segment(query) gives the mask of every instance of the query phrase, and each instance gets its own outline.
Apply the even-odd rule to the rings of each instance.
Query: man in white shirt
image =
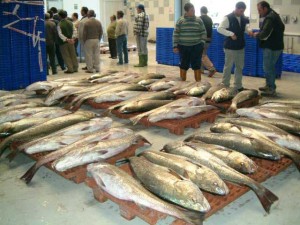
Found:
[[[231,86],[230,85],[231,72],[233,64],[235,64],[235,70],[234,72],[235,76],[234,87],[238,92],[244,90],[242,83],[242,72],[244,65],[244,50],[245,44],[244,33],[246,32],[252,35],[252,33],[249,29],[249,19],[244,16],[244,12],[246,8],[245,2],[238,2],[234,11],[226,16],[224,18],[217,30],[218,32],[226,37],[224,41],[225,62],[224,66],[222,83],[227,87]]]

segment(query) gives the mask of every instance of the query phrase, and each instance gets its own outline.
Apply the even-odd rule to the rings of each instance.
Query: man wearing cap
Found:
[[[102,37],[103,31],[100,21],[95,18],[95,14],[94,10],[89,10],[88,13],[88,20],[84,23],[83,34],[83,42],[85,49],[86,59],[87,69],[86,73],[93,73],[95,68],[96,72],[100,72],[100,60],[99,62],[100,54],[100,48],[99,43]]]
[[[138,15],[135,17],[134,30],[134,34],[136,37],[137,46],[139,58],[139,63],[134,67],[142,67],[147,66],[148,58],[147,42],[147,38],[149,33],[148,31],[149,25],[149,18],[145,11],[144,5],[140,4],[137,7],[137,11]]]

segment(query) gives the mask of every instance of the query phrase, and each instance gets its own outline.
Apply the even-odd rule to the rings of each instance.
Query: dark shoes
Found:
[[[117,57],[112,57],[112,59],[117,59]]]
[[[123,65],[123,63],[118,62],[117,65]]]
[[[240,92],[246,90],[246,89],[242,87],[243,88],[240,88],[236,91]]]
[[[70,71],[68,70],[63,72],[66,74],[72,74],[73,72],[74,71]]]
[[[259,87],[260,92],[261,91],[265,91],[269,89],[269,87],[267,86],[263,86],[265,87]]]
[[[83,67],[82,70],[87,70],[87,67]]]
[[[217,72],[216,69],[213,69],[209,71],[208,77],[213,77],[213,75]]]
[[[92,71],[86,70],[86,73],[95,73]]]
[[[268,89],[262,92],[261,93],[262,96],[271,97],[277,96],[276,95],[276,90],[272,89]]]

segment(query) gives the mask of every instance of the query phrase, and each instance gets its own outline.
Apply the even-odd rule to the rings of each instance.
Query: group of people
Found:
[[[84,53],[86,65],[82,69],[89,73],[100,72],[100,41],[103,34],[103,30],[101,22],[95,18],[96,16],[94,10],[90,10],[86,7],[81,7],[81,14],[82,18],[78,20],[78,13],[73,13],[71,18],[69,18],[67,12],[63,10],[58,11],[54,6],[45,15],[46,39],[46,49],[50,64],[52,74],[57,74],[57,70],[55,56],[64,73],[70,74],[73,73],[78,72],[77,47],[79,43]],[[107,30],[110,53],[112,59],[118,59],[117,65],[128,64],[129,61],[128,56],[127,39],[128,33],[128,22],[123,17],[125,12],[121,11],[117,11],[117,16],[114,15],[110,17],[111,22]],[[145,11],[144,5],[140,4],[137,7],[137,16],[135,17],[134,32],[136,39],[137,47],[139,58],[139,62],[135,67],[142,67],[147,66],[148,60],[147,38],[149,33],[148,31],[149,25],[149,18]],[[64,69],[66,64],[67,70]]]
[[[276,94],[276,86],[275,81],[276,77],[275,66],[278,59],[284,48],[283,38],[285,27],[279,15],[270,6],[267,1],[262,1],[257,4],[257,9],[260,16],[260,32],[254,32],[250,29],[249,20],[244,14],[247,5],[243,2],[236,3],[235,10],[231,13],[225,16],[217,29],[219,33],[225,36],[224,44],[225,60],[222,83],[225,87],[229,87],[230,83],[232,66],[235,65],[235,69],[234,88],[239,92],[244,90],[242,82],[242,71],[244,66],[245,44],[244,34],[246,33],[252,37],[258,39],[260,47],[263,49],[263,66],[266,79],[266,83],[264,87],[259,88],[263,95],[272,96]],[[96,16],[94,10],[90,10],[86,7],[82,7],[81,12],[82,17],[78,22],[78,13],[73,13],[72,18],[68,18],[67,12],[61,9],[58,13],[56,8],[52,8],[45,16],[46,36],[46,47],[53,75],[57,73],[55,58],[55,54],[59,64],[63,70],[67,67],[66,73],[71,73],[78,72],[77,49],[78,41],[82,47],[85,55],[86,67],[83,68],[87,73],[100,72],[100,57],[99,44],[103,34],[101,22],[95,18]],[[187,71],[190,67],[194,70],[194,76],[196,81],[201,81],[201,75],[204,70],[204,66],[209,72],[209,77],[212,77],[217,71],[207,55],[207,51],[212,38],[212,19],[207,15],[208,10],[204,5],[200,10],[201,14],[200,18],[195,16],[195,9],[192,3],[186,3],[184,7],[185,13],[177,22],[173,34],[173,50],[175,53],[179,52],[180,58],[180,77],[185,82]],[[110,17],[111,22],[107,30],[110,53],[112,59],[118,59],[118,65],[129,64],[127,44],[128,28],[128,22],[123,17],[125,12],[121,11],[117,11],[117,16],[114,15]],[[144,5],[140,4],[136,7],[137,11],[133,31],[136,38],[139,62],[135,67],[143,67],[148,65],[148,55],[147,42],[149,23],[149,16],[146,14]]]
[[[99,48],[99,42],[102,37],[103,32],[101,22],[95,18],[96,16],[94,10],[90,10],[86,7],[82,7],[81,12],[82,19],[79,22],[78,18],[78,14],[73,12],[72,18],[69,18],[67,13],[64,9],[59,11],[53,6],[45,15],[46,39],[46,49],[50,64],[52,74],[57,74],[57,70],[56,66],[55,55],[59,64],[66,74],[71,74],[77,72],[79,66],[77,58],[77,47],[79,42],[85,54],[86,65],[83,69],[89,73],[98,72],[100,71],[100,64],[99,59],[100,55]],[[67,70],[64,69],[66,65]]]
[[[276,93],[276,88],[275,81],[276,77],[275,66],[278,59],[284,48],[283,38],[285,27],[279,15],[270,6],[267,1],[262,1],[257,4],[257,9],[260,16],[260,32],[254,32],[250,29],[248,17],[243,16],[247,5],[243,2],[236,3],[235,10],[231,13],[225,16],[217,29],[219,33],[225,36],[224,44],[225,60],[222,83],[226,87],[230,86],[231,71],[234,63],[235,69],[234,89],[239,92],[245,89],[242,84],[242,71],[244,66],[245,44],[244,32],[252,37],[258,39],[260,48],[263,48],[263,66],[266,79],[266,83],[264,87],[259,88],[263,96],[274,96]],[[185,13],[177,22],[173,35],[173,51],[180,53],[180,76],[182,80],[186,80],[186,73],[190,66],[194,71],[195,81],[201,81],[201,74],[205,66],[209,71],[209,77],[213,76],[216,70],[206,54],[207,49],[211,40],[212,32],[212,21],[207,15],[208,11],[206,7],[201,7],[201,17],[195,17],[195,7],[190,3],[186,3],[184,7]]]
[[[114,59],[119,58],[117,65],[128,64],[128,50],[127,46],[128,26],[128,22],[123,18],[124,14],[123,11],[117,11],[117,16],[114,15],[110,17],[111,22],[107,30],[109,46],[110,54],[111,54],[110,58]],[[147,38],[149,34],[148,27],[149,29],[149,16],[146,14],[144,5],[140,4],[136,6],[137,12],[133,29],[134,34],[136,38],[137,47],[139,60],[139,64],[133,65],[136,67],[142,67],[147,66],[148,62]]]

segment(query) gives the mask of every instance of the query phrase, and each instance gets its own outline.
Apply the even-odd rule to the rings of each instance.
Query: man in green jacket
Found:
[[[108,39],[109,44],[110,58],[115,59],[117,58],[117,53],[116,40],[116,36],[115,34],[117,22],[116,20],[116,16],[114,15],[110,17],[110,19],[111,23],[109,25],[107,29],[107,33]]]
[[[65,63],[66,63],[68,70],[63,73],[65,73],[70,74],[76,72],[78,72],[78,63],[74,46],[75,40],[77,36],[76,30],[72,22],[68,20],[67,19],[67,12],[63,10],[60,10],[58,14],[60,18],[60,21],[57,27],[59,37],[59,41],[58,41],[61,53],[63,57]]]
[[[206,38],[207,38],[206,31],[205,27],[202,20],[198,17],[195,16],[195,11],[194,6],[190,3],[186,3],[184,7],[185,15],[178,20],[175,27],[173,35],[173,49],[174,53],[179,52],[180,56],[180,76],[183,81],[187,80],[186,79],[186,75],[187,71],[191,64],[191,66],[194,71],[194,75],[196,82],[201,81],[201,60],[204,46]]]

